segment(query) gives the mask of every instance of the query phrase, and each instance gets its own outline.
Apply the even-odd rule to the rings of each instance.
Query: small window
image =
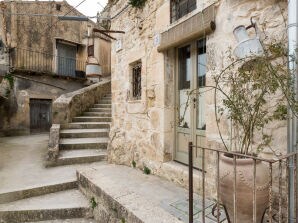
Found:
[[[196,0],[171,0],[171,12],[170,10],[171,16],[171,22],[173,22],[177,20],[186,15],[192,11],[196,9]]]
[[[61,4],[56,4],[56,9],[57,11],[61,11]]]
[[[88,57],[90,57],[94,56],[94,45],[92,45],[88,46],[88,50],[87,48],[88,52]]]
[[[141,76],[142,64],[140,63],[138,63],[132,66],[132,98],[136,100],[140,100],[141,98],[142,87],[141,86]]]

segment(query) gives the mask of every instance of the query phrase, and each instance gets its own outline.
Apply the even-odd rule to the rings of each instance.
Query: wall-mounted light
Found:
[[[102,12],[102,14],[99,14],[98,12],[97,17],[97,22],[99,25],[107,30],[110,30],[111,26],[111,19],[107,12]]]
[[[264,53],[264,51],[260,41],[259,35],[256,23],[251,20],[251,25],[247,27],[246,27],[242,25],[235,28],[233,32],[236,39],[238,43],[234,50],[234,55],[239,58],[242,59],[253,56],[262,56]],[[252,28],[256,29],[255,30],[255,36],[251,38],[248,34],[247,30]]]

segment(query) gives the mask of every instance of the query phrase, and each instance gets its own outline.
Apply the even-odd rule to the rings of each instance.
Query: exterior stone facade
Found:
[[[56,100],[60,95],[77,90],[91,83],[86,81],[85,76],[87,56],[87,50],[89,45],[94,45],[92,59],[100,64],[102,69],[102,76],[110,76],[110,40],[97,33],[91,32],[88,38],[88,29],[91,30],[98,25],[91,21],[59,21],[57,15],[80,16],[84,16],[65,1],[2,1],[0,7],[3,12],[0,17],[0,97],[0,134],[8,135],[29,134],[30,130],[30,100],[48,100],[48,102]],[[8,89],[8,83],[6,79],[2,80],[3,76],[9,71],[8,66],[12,73],[14,81],[12,89]],[[51,113],[51,109],[46,113]]]
[[[69,80],[62,78],[54,78],[50,76],[44,75],[40,76],[24,74],[20,73],[14,77],[14,84],[13,89],[11,89],[7,99],[2,99],[0,103],[0,135],[15,135],[30,134],[30,99],[36,99],[49,100],[53,101],[58,98],[61,94],[74,91],[83,87],[85,81],[79,80]],[[1,82],[3,83],[6,79]]]
[[[113,163],[122,164],[130,166],[134,160],[138,168],[148,167],[155,173],[161,175],[182,185],[187,187],[187,175],[182,165],[168,161],[176,160],[175,147],[177,119],[176,90],[177,83],[176,54],[177,47],[183,46],[186,42],[158,52],[161,34],[170,29],[177,26],[210,6],[215,7],[215,18],[216,30],[207,35],[202,33],[193,37],[193,41],[206,37],[207,64],[206,85],[212,85],[212,76],[218,74],[228,63],[228,52],[230,48],[234,48],[237,43],[233,35],[234,28],[240,25],[250,26],[250,18],[254,17],[261,31],[261,38],[265,39],[265,35],[268,39],[280,38],[282,33],[286,35],[286,2],[270,0],[259,1],[255,0],[233,0],[221,1],[211,0],[197,1],[196,9],[173,23],[170,22],[170,0],[148,0],[143,9],[138,9],[127,6],[128,0],[121,0],[117,1],[111,1],[106,9],[112,18],[112,30],[125,30],[125,34],[118,34],[117,41],[112,42],[112,105],[113,119],[110,136],[111,141],[109,149],[109,161]],[[205,134],[206,146],[210,148],[222,148],[214,113],[214,92],[210,91],[205,95],[205,111],[206,129]],[[286,152],[286,122],[276,122],[268,129],[273,135],[273,142],[274,148],[284,153]],[[142,63],[141,86],[141,100],[132,100],[132,68],[137,61]],[[215,185],[215,153],[208,152],[209,159],[205,167],[207,178],[214,180],[207,181],[210,186]],[[224,130],[224,136],[228,135],[229,121],[220,123]],[[196,185],[196,189],[200,190],[201,185]],[[201,174],[197,173],[200,179]],[[187,152],[187,143],[185,148]]]
[[[18,67],[26,66],[28,58],[34,53],[39,52],[38,57],[44,55],[45,59],[52,55],[58,55],[58,43],[77,45],[76,59],[82,63],[86,61],[88,40],[87,36],[88,26],[92,29],[98,25],[91,21],[75,21],[59,20],[57,15],[62,16],[66,14],[69,16],[84,16],[65,1],[7,1],[2,4],[6,13],[0,18],[1,38],[4,45],[9,48],[16,48],[18,55],[13,55],[11,59],[18,59]],[[91,33],[89,40],[94,44],[94,56],[98,62],[104,64],[102,73],[105,75],[110,75],[110,63],[109,59],[110,51],[110,43],[109,39],[105,38],[100,34]],[[55,61],[49,66],[53,66],[53,71],[57,71]],[[38,58],[40,62],[45,62]]]

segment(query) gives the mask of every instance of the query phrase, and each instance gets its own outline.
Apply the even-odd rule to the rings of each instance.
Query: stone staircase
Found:
[[[59,155],[54,165],[66,165],[88,163],[101,161],[107,159],[107,153],[106,151],[109,139],[109,134],[111,119],[111,96],[112,95],[108,94],[100,100],[99,104],[94,104],[92,108],[85,112],[80,116],[73,118],[73,122],[67,124],[61,125],[59,147]]]
[[[89,202],[80,191],[76,188],[72,189],[45,194],[38,196],[29,197],[25,199],[18,200],[11,202],[0,204],[0,223],[10,223],[31,222],[53,220],[58,223],[63,222],[68,222],[62,219],[69,219],[69,222],[76,222],[72,220],[74,219],[78,222],[88,222],[90,223],[97,222],[93,219],[87,219],[92,216],[91,209]]]

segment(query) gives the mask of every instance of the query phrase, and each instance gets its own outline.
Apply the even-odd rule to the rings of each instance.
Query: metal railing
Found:
[[[85,76],[85,68],[87,62],[68,57],[64,57],[58,56],[51,54],[36,51],[28,49],[14,48],[11,54],[12,65],[13,69],[18,70],[35,72],[44,73],[49,73],[58,75],[63,76],[75,77],[84,78]]]
[[[201,208],[202,206],[201,215],[199,221],[203,223],[210,222],[210,218],[206,220],[206,216],[205,209],[207,200],[213,200],[214,204],[212,210],[213,220],[218,223],[225,222],[240,223],[245,222],[237,217],[239,205],[241,201],[237,198],[237,191],[238,189],[237,184],[240,180],[238,167],[236,164],[239,159],[250,159],[252,162],[252,182],[249,182],[251,189],[252,203],[251,205],[253,213],[250,222],[255,223],[267,222],[271,223],[276,222],[280,223],[285,222],[298,222],[297,176],[297,160],[298,152],[292,153],[286,155],[280,156],[275,159],[266,159],[264,158],[216,149],[194,146],[191,141],[188,146],[189,158],[189,223],[194,223],[194,207],[193,156],[194,149],[198,149],[201,154],[202,160],[202,169],[199,171],[201,175],[199,184],[201,187],[199,194],[202,198]],[[229,186],[233,189],[232,200],[232,211],[228,212],[221,199],[220,190],[222,175],[221,156],[224,155],[230,157],[233,167],[231,173],[233,177],[232,184]],[[257,193],[258,188],[257,183],[257,178],[258,172],[257,163],[261,163],[267,166],[269,175],[268,184],[268,203],[262,216],[262,220],[257,220]],[[213,165],[213,172],[216,175],[206,177],[210,169],[206,170],[207,158],[208,160],[208,165]],[[214,185],[215,194],[206,194],[207,185]],[[290,204],[289,194],[293,197],[292,204]],[[289,181],[290,174],[294,179]],[[225,214],[225,219],[220,218]],[[295,217],[290,219],[291,214]],[[291,186],[289,182],[293,183]],[[247,175],[250,173],[244,173]]]

